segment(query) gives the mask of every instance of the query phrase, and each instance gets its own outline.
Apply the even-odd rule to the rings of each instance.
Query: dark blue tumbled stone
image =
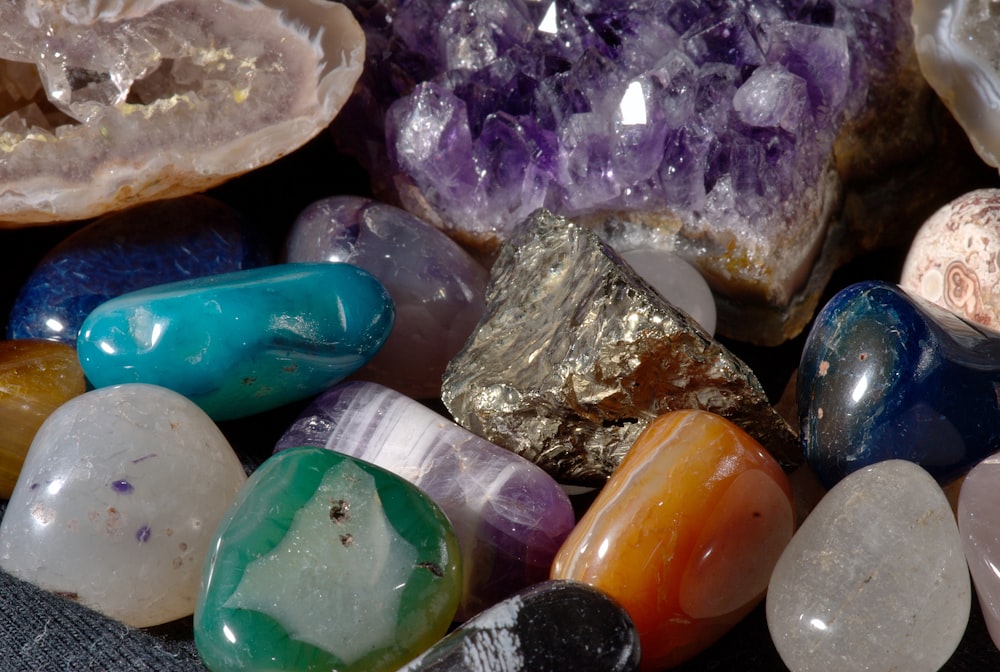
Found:
[[[1000,335],[968,322],[943,309],[906,293],[900,287],[882,282],[866,282],[851,286],[834,296],[817,317],[805,343],[798,374],[797,400],[805,458],[828,488],[853,471],[886,459],[903,459],[920,464],[942,484],[953,480],[1000,447]]]
[[[260,239],[255,236],[236,211],[223,203],[205,196],[197,195],[145,204],[100,218],[67,238],[44,257],[21,288],[8,319],[7,339],[40,338],[75,345],[78,331],[85,317],[100,304],[121,294],[155,285],[263,266],[271,262],[270,254]]]
[[[532,586],[480,613],[403,668],[399,672],[491,672],[495,670],[534,672],[625,672],[639,669],[640,653],[639,639],[633,622],[626,611],[608,596],[588,585],[571,581],[552,580]]]

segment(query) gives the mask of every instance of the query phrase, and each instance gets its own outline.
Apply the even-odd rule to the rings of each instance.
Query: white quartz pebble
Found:
[[[649,248],[632,249],[618,252],[638,274],[669,302],[686,313],[711,335],[714,335],[716,324],[716,307],[713,295],[707,282],[697,269],[679,256],[671,252]]]
[[[889,460],[852,473],[830,490],[800,527],[775,566],[768,591],[766,609],[768,627],[781,658],[792,672],[823,671],[911,672],[936,671],[950,658],[965,632],[971,605],[971,586],[958,529],[950,507],[940,487],[921,467],[907,461]]]
[[[188,399],[168,389],[144,384],[129,384],[93,390],[60,406],[41,426],[30,448],[0,527],[0,567],[18,577],[70,598],[137,628],[173,621],[193,613],[203,564],[215,529],[245,481],[245,471],[223,434],[204,412]]]

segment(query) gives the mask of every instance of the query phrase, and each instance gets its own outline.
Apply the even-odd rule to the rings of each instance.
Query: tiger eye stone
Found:
[[[86,391],[86,381],[73,347],[64,344],[45,340],[21,339],[0,342],[0,498],[10,498],[30,444],[42,422],[61,404]]]
[[[554,561],[551,578],[579,580],[604,591],[626,608],[635,623],[641,640],[642,670],[658,670],[684,662],[709,646],[752,610],[763,598],[772,568],[794,532],[793,498],[788,480],[776,461],[755,440],[725,418],[703,411],[676,411],[658,417],[640,435],[621,464],[561,548]]]

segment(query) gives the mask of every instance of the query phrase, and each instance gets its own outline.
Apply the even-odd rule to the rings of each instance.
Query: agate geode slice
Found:
[[[926,115],[928,98],[913,53],[908,0],[615,0],[454,0],[346,0],[367,31],[368,59],[360,90],[334,126],[373,169],[376,186],[458,238],[490,253],[539,206],[599,230],[619,252],[647,245],[676,250],[703,270],[720,297],[720,330],[771,344],[796,334],[811,314],[831,266],[825,263],[822,278],[809,278],[818,258],[837,259],[841,240],[830,242],[831,221],[838,217],[848,180],[885,180],[887,156],[904,166],[928,145],[914,129],[914,117]],[[857,245],[877,227],[867,212],[864,234],[846,242]],[[762,315],[749,319],[745,304],[758,306]]]
[[[350,94],[363,66],[364,34],[345,6],[320,0],[101,0],[82,1],[5,0],[0,7],[0,225],[8,226],[88,218],[143,201],[200,191],[274,160],[300,146],[327,127]]]
[[[1000,166],[1000,114],[996,111],[1000,103],[1000,61],[998,57],[1000,46],[1000,6],[991,0],[914,0],[912,21],[916,36],[916,48],[920,66],[927,79],[967,133],[978,154],[991,166]]]

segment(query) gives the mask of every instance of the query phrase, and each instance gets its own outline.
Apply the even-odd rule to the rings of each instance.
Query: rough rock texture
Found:
[[[65,2],[6,0],[0,8],[0,227],[88,218],[138,202],[200,191],[270,162],[299,147],[326,127],[350,94],[363,66],[364,33],[344,6],[318,0],[164,0]]]
[[[462,0],[446,3],[417,0],[349,0],[368,37],[368,62],[358,91],[334,128],[373,171],[376,187],[457,237],[489,253],[535,208],[544,207],[601,231],[617,250],[646,246],[675,249],[702,269],[720,297],[720,333],[770,345],[795,335],[810,317],[827,278],[845,253],[878,244],[886,224],[903,225],[893,194],[907,193],[907,208],[919,207],[952,177],[938,177],[932,190],[914,188],[900,175],[928,179],[922,158],[933,148],[927,89],[917,68],[909,22],[910,1],[648,0],[591,1]]]
[[[492,270],[484,319],[445,372],[442,399],[459,423],[473,431],[532,460],[563,483],[601,485],[624,456],[641,430],[655,417],[670,410],[693,408],[715,412],[739,425],[787,464],[801,460],[801,451],[789,427],[773,409],[751,369],[648,286],[619,256],[593,233],[543,210],[528,218],[503,247]]]

